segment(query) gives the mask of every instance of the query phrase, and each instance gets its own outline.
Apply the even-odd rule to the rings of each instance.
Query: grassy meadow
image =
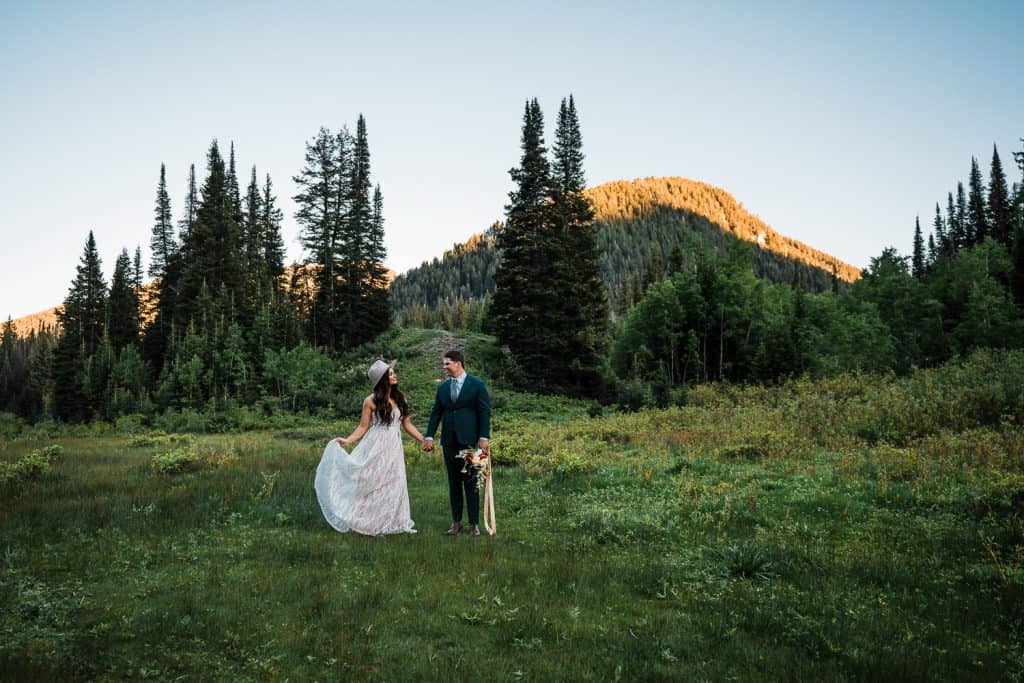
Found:
[[[445,477],[438,453],[424,454],[407,440],[407,469],[416,535],[375,538],[336,534],[323,520],[311,484],[325,441],[353,429],[356,419],[297,418],[238,433],[160,433],[129,424],[70,427],[0,424],[0,679],[7,680],[698,680],[1014,680],[1024,675],[1024,355],[982,351],[963,361],[898,379],[864,375],[792,382],[780,387],[696,386],[683,406],[621,414],[576,401],[513,392],[503,381],[507,368],[486,337],[472,335],[465,340],[470,371],[489,379],[494,399],[495,488],[499,534],[494,537],[442,537],[449,522]],[[406,330],[379,351],[399,357],[397,370],[423,429],[439,370],[439,332]]]

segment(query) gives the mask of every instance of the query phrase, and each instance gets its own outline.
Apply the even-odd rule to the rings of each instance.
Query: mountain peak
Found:
[[[725,232],[789,260],[794,260],[829,273],[834,272],[839,279],[851,283],[860,278],[860,269],[797,240],[782,235],[755,215],[751,213],[726,190],[710,184],[681,177],[646,177],[632,180],[613,181],[590,188],[586,191],[594,206],[597,220],[601,222],[627,221],[665,209],[681,211],[699,216],[716,225]]]

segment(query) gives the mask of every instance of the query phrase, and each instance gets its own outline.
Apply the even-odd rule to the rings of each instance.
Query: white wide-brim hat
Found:
[[[367,372],[368,377],[370,378],[374,387],[378,383],[383,376],[388,373],[388,371],[394,367],[397,360],[394,360],[388,363],[383,360],[376,360],[370,367]]]

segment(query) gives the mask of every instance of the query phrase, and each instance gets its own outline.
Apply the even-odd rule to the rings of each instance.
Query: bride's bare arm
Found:
[[[337,437],[336,441],[341,445],[346,447],[363,436],[369,428],[374,405],[372,396],[368,396],[364,401],[362,409],[362,413],[360,422],[356,429],[346,438]]]
[[[402,422],[402,426],[406,432],[422,445],[424,441],[424,438],[411,421],[411,416],[407,415]]]

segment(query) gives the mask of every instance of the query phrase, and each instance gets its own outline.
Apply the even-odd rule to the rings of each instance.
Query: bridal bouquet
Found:
[[[460,451],[456,457],[463,460],[463,465],[461,469],[461,474],[469,474],[474,481],[477,490],[482,490],[486,482],[487,458],[480,449],[475,449],[470,448]]]

